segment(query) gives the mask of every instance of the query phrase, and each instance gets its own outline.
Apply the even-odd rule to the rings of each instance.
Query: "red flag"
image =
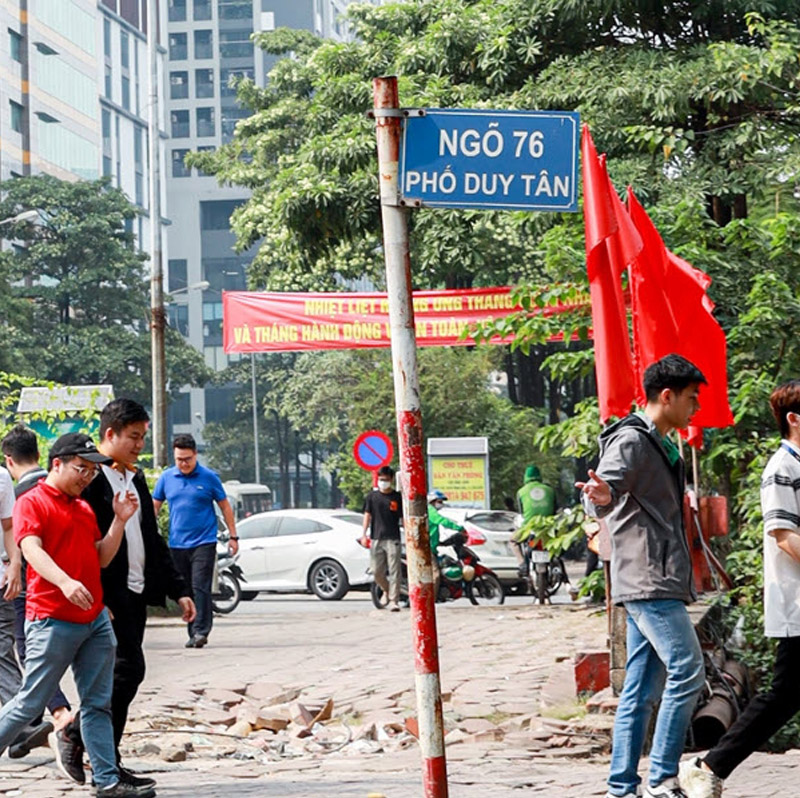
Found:
[[[582,132],[582,152],[587,269],[590,288],[598,397],[601,420],[605,422],[612,415],[622,416],[627,414],[637,393],[621,280],[621,276],[641,247],[641,241],[625,216],[619,218],[618,209],[624,209],[609,180],[604,163],[598,157],[588,127],[584,124]]]
[[[630,217],[641,237],[643,249],[631,268],[631,292],[635,362],[640,381],[644,370],[649,364],[670,353],[680,354],[695,364],[705,375],[709,385],[701,386],[699,397],[701,408],[692,420],[692,427],[725,427],[734,422],[728,401],[725,334],[712,314],[714,305],[705,292],[712,281],[708,276],[668,250],[651,220],[629,187],[628,198]],[[689,437],[690,443],[703,441],[696,429]]]

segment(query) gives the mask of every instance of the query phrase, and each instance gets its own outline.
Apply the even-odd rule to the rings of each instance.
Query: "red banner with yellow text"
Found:
[[[223,292],[223,343],[226,354],[387,347],[390,343],[388,300],[385,293],[298,293],[276,292]],[[450,346],[475,344],[474,339],[461,337],[472,324],[507,315],[523,309],[513,301],[510,287],[415,291],[413,297],[417,346]],[[547,315],[565,310],[566,306],[553,306],[540,310]],[[507,343],[512,339],[496,337],[491,343]]]

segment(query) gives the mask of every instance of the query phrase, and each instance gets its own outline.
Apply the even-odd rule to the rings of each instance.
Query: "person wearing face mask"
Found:
[[[388,597],[388,607],[393,613],[400,610],[399,603],[401,576],[401,550],[400,523],[402,519],[402,497],[399,491],[394,489],[394,470],[389,466],[383,466],[378,471],[377,489],[370,492],[364,502],[363,532],[361,542],[365,546],[370,545],[372,570],[375,583],[381,588]]]

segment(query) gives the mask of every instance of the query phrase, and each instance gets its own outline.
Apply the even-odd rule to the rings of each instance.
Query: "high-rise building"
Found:
[[[149,240],[148,187],[148,117],[147,0],[1,0],[0,5],[0,180],[46,172],[66,180],[95,179],[104,174],[142,209],[142,215],[131,224],[140,248],[147,249]],[[162,47],[160,53],[162,82],[166,55]],[[163,9],[160,30],[165,30],[167,8]]]
[[[170,322],[204,355],[206,363],[217,371],[226,368],[232,360],[222,350],[222,291],[246,288],[246,269],[253,253],[238,254],[232,249],[236,238],[230,231],[229,216],[249,195],[245,189],[219,186],[216,179],[184,166],[186,152],[216,147],[231,139],[236,123],[250,113],[239,106],[228,79],[233,75],[245,75],[263,87],[275,59],[252,45],[251,34],[283,27],[310,30],[323,37],[346,40],[350,34],[341,18],[349,0],[168,0],[168,121],[169,145],[167,179],[168,206],[171,225],[168,230],[169,251],[167,290],[179,291],[169,309]],[[201,443],[204,422],[220,421],[233,412],[234,386],[187,390],[171,405],[170,418],[175,432],[193,432]]]

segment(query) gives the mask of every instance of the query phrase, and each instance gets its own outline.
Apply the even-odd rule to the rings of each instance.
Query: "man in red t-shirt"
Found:
[[[28,564],[26,610],[26,656],[24,680],[19,693],[0,709],[0,750],[4,750],[22,728],[41,712],[67,668],[71,666],[80,699],[83,737],[92,767],[97,796],[104,798],[153,798],[153,788],[143,789],[121,782],[117,766],[110,708],[116,643],[108,613],[103,604],[100,570],[115,556],[123,536],[125,524],[139,506],[136,494],[128,491],[115,497],[113,505],[115,518],[106,536],[101,536],[94,513],[79,495],[98,473],[99,465],[110,461],[85,434],[71,433],[61,436],[50,449],[48,477],[18,499],[13,512],[14,535]]]

